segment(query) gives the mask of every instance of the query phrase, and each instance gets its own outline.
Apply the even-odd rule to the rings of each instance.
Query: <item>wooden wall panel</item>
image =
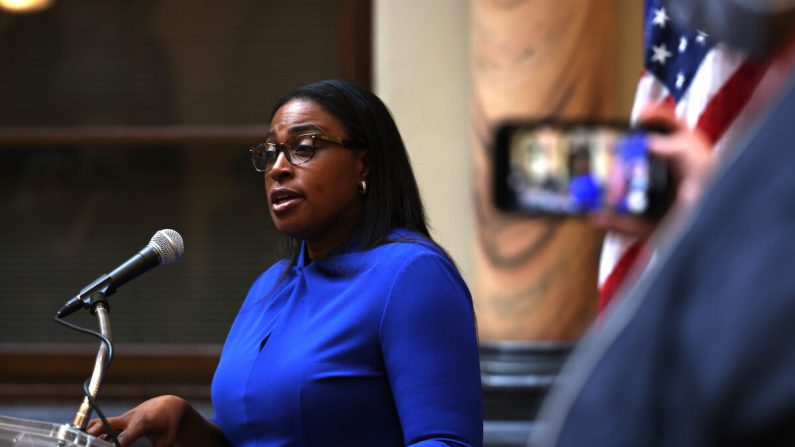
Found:
[[[575,341],[593,319],[596,305],[597,262],[602,236],[582,220],[507,216],[498,212],[492,204],[492,134],[496,124],[505,119],[550,117],[610,117],[613,113],[616,35],[612,4],[582,0],[473,0],[471,24],[474,146],[472,151],[475,179],[476,237],[475,274],[473,290],[481,340]]]

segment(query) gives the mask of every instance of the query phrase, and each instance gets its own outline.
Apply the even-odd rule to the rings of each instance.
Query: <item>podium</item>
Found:
[[[57,424],[0,416],[0,447],[113,447],[112,443],[102,440],[78,430],[67,424]]]

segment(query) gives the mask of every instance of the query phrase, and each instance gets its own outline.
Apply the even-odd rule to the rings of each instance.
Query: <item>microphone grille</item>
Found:
[[[164,229],[155,233],[149,242],[148,246],[154,249],[158,254],[160,258],[161,264],[169,264],[180,260],[184,252],[184,244],[183,239],[177,231],[170,229]]]

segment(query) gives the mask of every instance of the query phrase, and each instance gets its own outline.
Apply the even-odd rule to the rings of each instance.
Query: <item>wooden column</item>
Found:
[[[475,272],[473,291],[481,340],[558,341],[576,341],[593,319],[596,307],[597,262],[602,237],[584,220],[505,216],[492,206],[492,139],[494,126],[503,119],[554,117],[609,117],[613,110],[616,39],[613,2],[585,0],[472,0],[471,13],[473,109],[476,234]]]

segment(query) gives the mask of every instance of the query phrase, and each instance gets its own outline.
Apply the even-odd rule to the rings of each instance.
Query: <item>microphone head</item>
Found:
[[[170,229],[163,229],[154,234],[148,245],[157,252],[160,259],[160,264],[169,264],[180,260],[184,251],[184,243],[182,237],[177,231]]]

